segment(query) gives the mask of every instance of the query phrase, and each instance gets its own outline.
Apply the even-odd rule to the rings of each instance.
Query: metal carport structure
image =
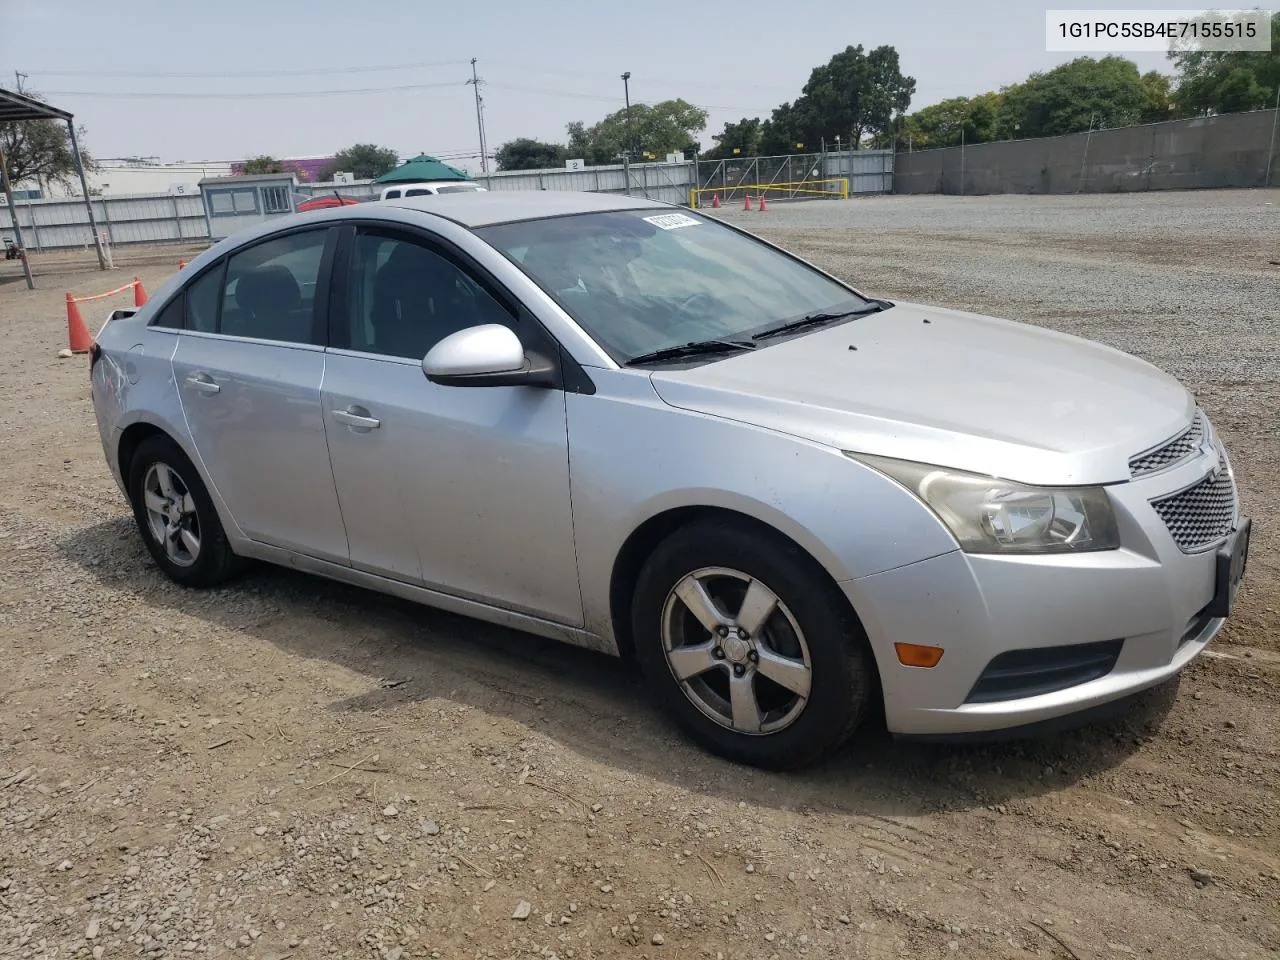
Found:
[[[74,127],[73,114],[22,94],[0,88],[0,123],[48,120],[64,121],[67,125],[72,152],[83,193],[100,269],[107,269],[106,263],[93,210]],[[0,179],[9,209],[17,244],[25,250],[7,169],[7,160],[0,148]],[[22,259],[24,273],[28,289],[35,289],[28,258],[24,255]]]

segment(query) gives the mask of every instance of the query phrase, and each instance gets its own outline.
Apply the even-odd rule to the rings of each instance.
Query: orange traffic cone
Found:
[[[140,307],[147,302],[148,297],[140,278],[135,276],[133,283],[134,293],[135,307]]]
[[[748,192],[745,196],[744,206],[743,210],[750,211],[751,209],[751,197]]]
[[[766,210],[765,194],[761,193],[759,200],[759,205],[758,209],[762,212]]]
[[[74,353],[87,353],[92,345],[92,338],[80,314],[77,303],[68,291],[66,299],[69,348]]]
[[[719,200],[718,193],[713,193],[713,199],[712,208],[720,208],[721,204]]]
[[[188,261],[185,259],[180,259],[178,263],[178,268],[181,269],[186,266]]]

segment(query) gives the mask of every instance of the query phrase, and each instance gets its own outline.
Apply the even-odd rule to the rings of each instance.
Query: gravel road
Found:
[[[169,585],[148,562],[97,445],[84,359],[57,360],[65,339],[64,295],[117,286],[123,273],[58,272],[28,294],[10,263],[0,266],[0,640],[10,655],[0,681],[0,957],[511,958],[1119,958],[1280,957],[1280,652],[1276,554],[1280,280],[1280,190],[1126,197],[875,198],[723,212],[875,293],[1024,319],[1109,341],[1167,367],[1194,387],[1231,446],[1257,537],[1239,617],[1180,681],[1151,693],[1123,720],[1052,738],[980,749],[901,747],[877,729],[828,766],[784,777],[747,770],[699,754],[650,705],[633,669],[620,662],[280,570],[256,570],[235,584],[202,594]],[[153,290],[172,267],[141,264],[136,271]]]

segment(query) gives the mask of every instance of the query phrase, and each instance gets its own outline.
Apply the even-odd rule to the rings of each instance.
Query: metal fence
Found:
[[[887,149],[785,155],[765,157],[745,157],[714,161],[698,161],[697,190],[715,190],[726,203],[738,200],[748,189],[766,185],[781,185],[769,194],[795,198],[820,198],[823,193],[840,194],[840,187],[832,181],[838,178],[847,179],[849,193],[888,193],[892,188],[894,154]],[[816,191],[809,187],[815,184],[823,185]]]
[[[202,198],[199,194],[183,196],[157,194],[96,198],[91,202],[99,230],[111,245],[197,241],[209,237]],[[0,203],[0,233],[12,236],[15,209],[26,246],[33,251],[94,247],[94,240],[83,198],[47,199],[35,201],[17,201],[14,210]]]
[[[850,193],[886,193],[892,188],[894,157],[891,151],[847,151],[732,160],[597,166],[579,170],[559,169],[499,172],[476,178],[489,190],[561,190],[624,194],[687,206],[691,188],[724,187],[723,201],[729,202],[744,185],[795,183],[797,197],[823,194],[802,189],[809,182],[819,182],[822,191],[839,196],[839,187],[829,182],[834,178],[848,178]],[[209,240],[202,194],[180,196],[161,194],[95,198],[92,202],[100,230],[110,246]],[[17,201],[16,210],[26,246],[34,252],[91,247],[94,241],[82,198]],[[297,184],[295,192],[309,197],[338,193],[356,199],[373,199],[381,195],[381,185],[365,181],[348,184]],[[0,233],[11,234],[13,211],[0,203]],[[777,194],[787,196],[786,187]]]
[[[898,154],[893,182],[894,193],[933,193],[975,195],[1007,193],[1032,194],[1098,193],[1203,188],[1261,187],[1280,182],[1280,141],[1276,134],[1280,110],[1261,110],[1030,140],[994,142]]]

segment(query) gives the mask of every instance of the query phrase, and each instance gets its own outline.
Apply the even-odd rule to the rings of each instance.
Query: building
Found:
[[[293,172],[274,174],[220,177],[202,179],[198,185],[202,196],[210,238],[217,240],[275,217],[295,213],[297,179]]]

